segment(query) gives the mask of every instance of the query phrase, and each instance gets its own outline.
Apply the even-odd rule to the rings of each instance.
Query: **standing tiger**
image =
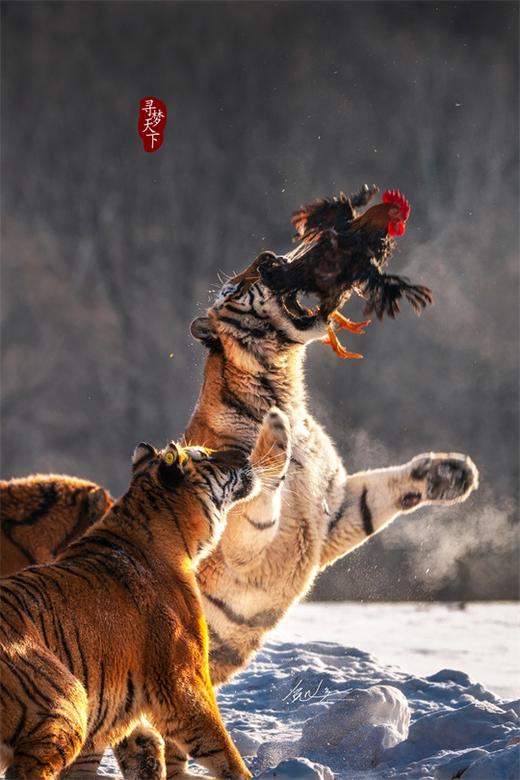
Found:
[[[172,443],[161,452],[141,443],[134,452],[132,481],[128,492],[79,540],[73,543],[53,564],[30,567],[1,581],[2,620],[0,630],[1,704],[0,771],[7,766],[7,780],[55,780],[83,749],[97,751],[125,737],[143,714],[160,730],[168,745],[187,753],[221,778],[245,780],[251,776],[225,730],[219,714],[209,674],[207,630],[193,567],[207,555],[222,533],[228,508],[261,490],[261,476],[275,482],[284,476],[290,454],[289,424],[284,414],[274,409],[266,417],[251,460],[238,448],[215,452],[196,447],[180,447]],[[138,769],[141,780],[155,774],[154,762],[146,762]]]
[[[0,576],[8,575],[32,564],[50,562],[74,540],[80,536],[110,508],[114,501],[108,492],[94,483],[76,478],[60,475],[37,475],[0,482]]]

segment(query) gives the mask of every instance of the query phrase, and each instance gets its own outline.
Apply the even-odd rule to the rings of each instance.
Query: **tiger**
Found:
[[[92,482],[63,475],[49,475],[36,474],[27,477],[0,481],[0,577],[12,574],[29,565],[50,562],[74,540],[78,538],[112,506],[113,498],[105,489]]]
[[[273,403],[286,412],[292,427],[293,453],[283,483],[263,487],[259,495],[230,512],[222,538],[212,553],[202,561],[197,573],[210,639],[210,668],[213,684],[219,686],[243,669],[289,608],[309,591],[319,572],[378,533],[401,514],[408,514],[426,505],[447,505],[465,501],[478,486],[478,469],[468,456],[455,453],[423,453],[402,464],[348,474],[331,438],[308,411],[304,371],[307,346],[326,337],[328,323],[317,314],[304,311],[294,295],[292,301],[272,290],[262,278],[262,266],[273,262],[272,252],[260,255],[245,271],[225,282],[205,315],[194,320],[190,333],[207,349],[202,388],[184,436],[186,441],[201,441],[212,447],[234,447],[251,452],[264,413]],[[166,767],[158,765],[154,757],[162,753],[162,738],[143,723],[113,749],[126,780],[140,780],[140,768],[148,763],[157,767],[153,780],[189,778],[186,757],[166,746]],[[91,753],[72,767],[83,778],[94,778],[102,754]],[[288,566],[287,551],[293,555],[292,566]]]
[[[184,752],[221,778],[244,780],[252,777],[223,726],[210,679],[207,630],[194,569],[208,555],[223,533],[226,515],[232,506],[261,491],[261,479],[281,480],[288,467],[290,454],[290,425],[284,413],[272,408],[266,415],[251,457],[235,447],[215,450],[171,443],[162,451],[142,442],[134,451],[131,484],[125,495],[80,539],[71,544],[52,564],[31,566],[2,580],[0,590],[3,620],[0,626],[1,707],[0,730],[0,755],[7,780],[56,780],[83,750],[101,751],[106,745],[124,739],[142,714],[158,729],[172,750]],[[140,780],[156,775],[154,761],[140,765]]]
[[[307,346],[327,336],[327,324],[318,311],[310,312],[299,304],[295,292],[289,298],[273,291],[262,278],[262,264],[272,265],[272,252],[260,255],[248,269],[225,282],[205,315],[193,320],[190,333],[207,349],[202,388],[184,436],[187,441],[200,441],[211,447],[235,447],[251,453],[264,415],[273,404],[287,414],[291,425],[292,453],[285,479],[264,485],[260,493],[232,510],[218,545],[199,565],[197,575],[210,637],[210,671],[214,686],[222,685],[245,666],[294,602],[304,597],[321,571],[387,527],[395,518],[428,505],[450,505],[465,501],[478,486],[478,469],[469,456],[452,452],[419,454],[403,464],[348,474],[334,443],[307,408],[304,368]],[[126,780],[139,780],[137,768],[145,759],[152,741],[145,726],[138,726],[130,738],[114,750]],[[166,745],[166,771],[168,780],[192,777],[184,757]],[[154,780],[163,777],[165,769],[160,767]],[[148,739],[139,737],[141,727]]]

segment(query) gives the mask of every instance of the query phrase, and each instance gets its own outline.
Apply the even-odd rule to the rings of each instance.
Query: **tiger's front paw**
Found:
[[[400,500],[402,510],[406,511],[414,508],[421,504],[440,504],[449,505],[465,501],[472,491],[478,488],[479,473],[477,468],[469,457],[458,453],[428,453],[419,455],[413,458],[408,465],[409,471],[409,479],[408,490],[402,496]]]
[[[278,481],[283,479],[289,465],[291,453],[291,434],[290,421],[286,414],[276,407],[272,407],[263,419],[257,442],[251,456],[251,463],[261,471],[263,480],[265,477],[268,483],[270,478]]]
[[[286,453],[290,447],[290,440],[291,436],[290,423],[289,419],[286,414],[276,407],[272,407],[268,413],[264,418],[263,425],[269,430],[274,447],[280,451]]]

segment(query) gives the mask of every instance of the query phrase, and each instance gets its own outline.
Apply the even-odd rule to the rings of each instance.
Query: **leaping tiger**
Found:
[[[219,686],[244,667],[293,602],[305,595],[320,571],[382,530],[399,515],[429,504],[452,504],[464,501],[478,485],[478,470],[469,457],[455,453],[424,453],[404,464],[348,475],[330,437],[308,412],[303,367],[308,345],[327,336],[327,319],[300,309],[296,302],[296,290],[291,295],[293,305],[287,306],[286,294],[279,294],[262,280],[262,262],[272,268],[272,256],[262,255],[245,271],[224,285],[206,315],[193,321],[191,334],[208,348],[202,389],[185,435],[187,441],[202,441],[209,447],[234,446],[249,452],[253,447],[263,415],[274,404],[286,412],[291,422],[293,455],[284,482],[264,488],[259,495],[230,512],[227,527],[217,548],[197,569],[210,636],[210,667],[213,682]],[[137,780],[136,768],[144,758],[136,734],[115,752],[127,780]],[[190,777],[184,760],[166,750],[168,780]]]

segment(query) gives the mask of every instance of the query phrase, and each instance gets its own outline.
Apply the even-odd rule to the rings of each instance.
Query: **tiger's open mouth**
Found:
[[[310,257],[300,257],[298,262],[293,262],[291,258],[265,253],[258,263],[258,271],[262,279],[277,297],[280,305],[294,327],[301,331],[310,330],[319,320],[326,325],[326,334],[321,341],[330,346],[340,358],[360,359],[363,355],[348,351],[339,340],[337,331],[343,329],[361,336],[370,321],[354,322],[342,315],[339,311],[354,292],[364,298],[364,290],[356,283],[346,282],[336,256],[331,263],[326,256],[322,261],[317,263]]]
[[[322,317],[321,303],[319,302],[310,307],[302,303],[299,297],[302,292],[297,290],[280,295],[280,302],[284,310],[290,318],[294,326],[301,330],[305,330],[313,326],[320,317],[326,321],[329,317]]]
[[[249,267],[239,274],[234,276],[230,281],[244,292],[255,282],[262,280],[276,297],[282,309],[297,329],[306,330],[312,327],[319,320],[327,324],[333,312],[344,304],[352,292],[352,287],[341,276],[341,266],[336,257],[333,262],[319,262],[306,247],[305,257],[299,258],[299,262],[295,262],[295,256],[278,255],[271,251],[266,251],[260,254]]]
[[[341,307],[348,297],[342,284],[338,285],[337,270],[326,278],[321,276],[312,262],[293,264],[292,260],[285,256],[279,256],[267,251],[259,258],[258,271],[262,279],[277,297],[282,308],[296,328],[303,330],[311,328],[318,320],[327,323],[335,310]]]

